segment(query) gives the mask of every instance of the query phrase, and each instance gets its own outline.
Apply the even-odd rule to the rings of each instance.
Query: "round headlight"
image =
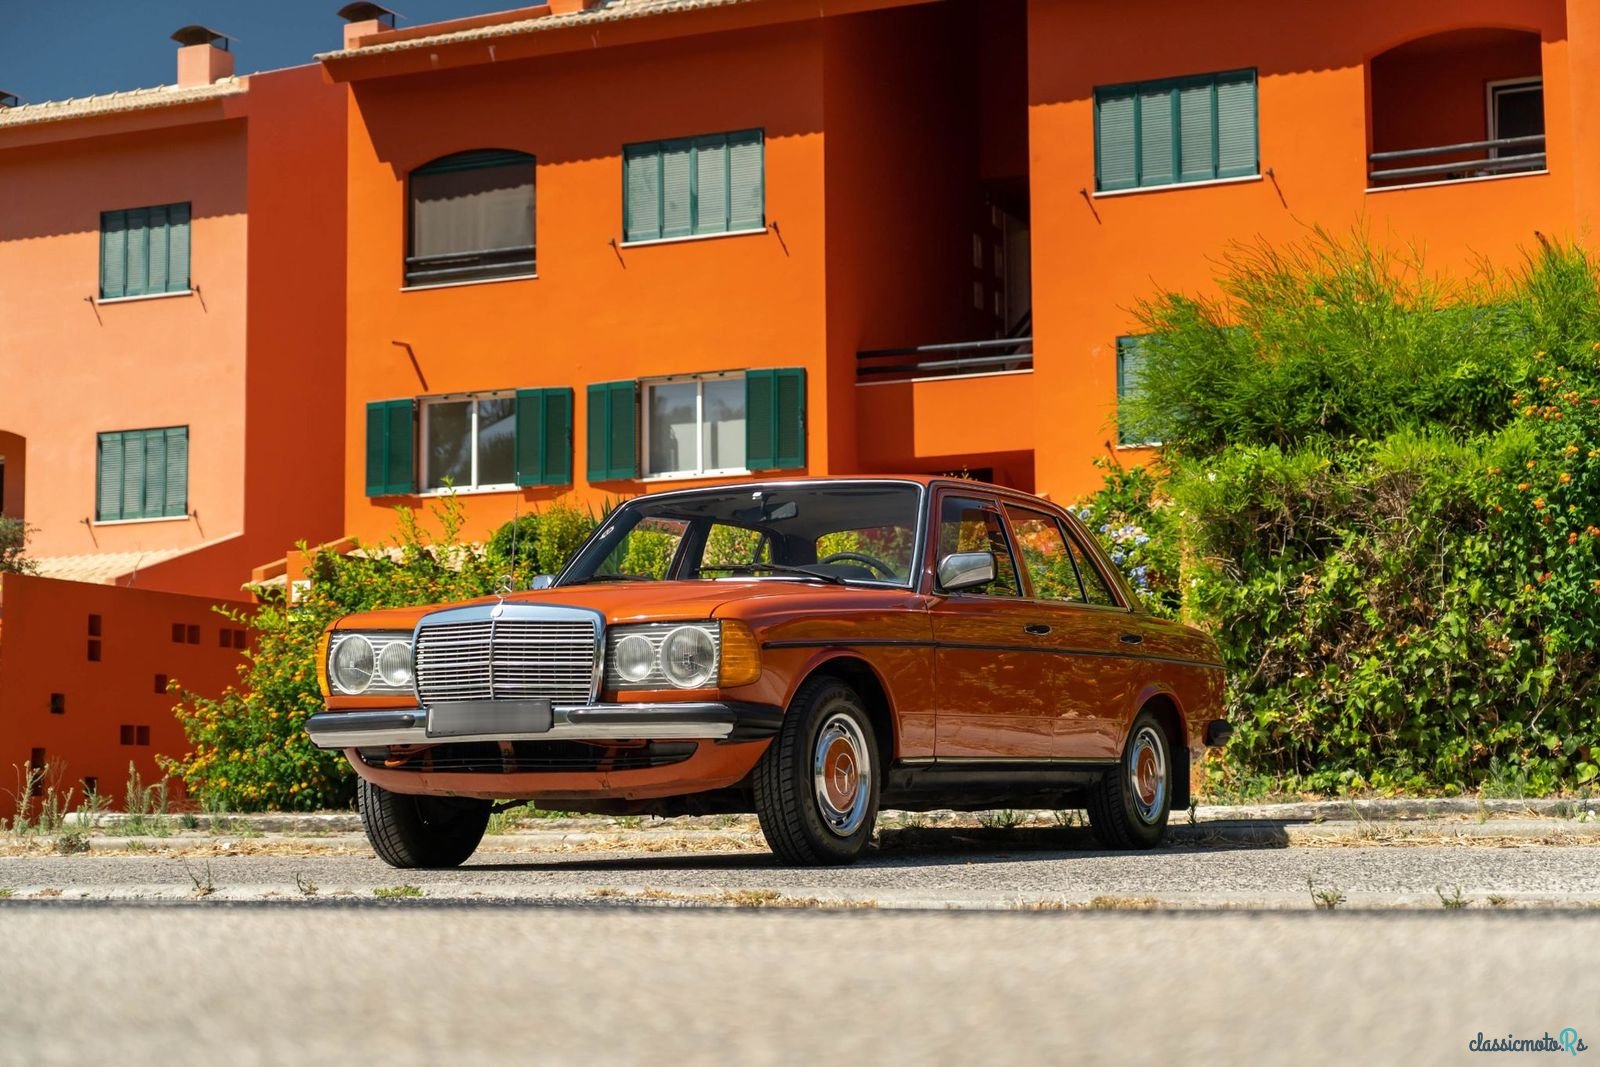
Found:
[[[654,650],[649,640],[639,634],[624,636],[615,647],[616,670],[621,677],[630,682],[641,682],[649,676],[654,666]]]
[[[371,643],[364,637],[358,634],[348,636],[340,640],[333,653],[330,673],[335,684],[346,693],[359,694],[366,690],[374,676],[375,656]]]
[[[406,641],[394,641],[386,645],[378,655],[377,666],[379,675],[387,686],[397,688],[404,687],[410,683],[412,674],[410,649]]]
[[[676,686],[687,689],[705,686],[716,674],[716,647],[710,636],[704,629],[694,626],[682,626],[672,631],[662,643],[661,662],[663,673]]]

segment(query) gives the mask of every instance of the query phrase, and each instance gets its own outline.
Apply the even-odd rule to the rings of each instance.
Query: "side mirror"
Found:
[[[550,588],[555,585],[556,576],[551,574],[539,574],[533,578],[528,589],[536,591]]]
[[[985,585],[996,579],[996,561],[993,552],[979,552],[960,552],[947,555],[940,560],[937,575],[940,588],[946,592],[956,592]]]

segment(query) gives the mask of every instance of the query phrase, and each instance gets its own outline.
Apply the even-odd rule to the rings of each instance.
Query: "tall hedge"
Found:
[[[1145,553],[1146,583],[1174,591],[1183,616],[1216,634],[1229,672],[1229,713],[1237,730],[1224,759],[1211,768],[1214,787],[1330,791],[1397,788],[1450,792],[1484,786],[1542,793],[1595,782],[1600,720],[1600,309],[1594,265],[1580,249],[1545,245],[1507,275],[1454,285],[1358,240],[1340,241],[1321,233],[1303,247],[1242,249],[1224,263],[1217,300],[1165,293],[1142,306],[1148,367],[1134,415],[1167,442],[1151,499],[1171,498],[1178,521],[1151,523],[1163,546]],[[1127,525],[1158,514],[1114,481],[1086,507],[1120,501]]]

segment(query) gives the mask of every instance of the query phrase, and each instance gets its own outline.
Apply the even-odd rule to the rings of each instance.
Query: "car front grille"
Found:
[[[370,766],[390,770],[419,771],[438,773],[548,773],[641,770],[668,766],[686,761],[696,752],[697,742],[653,742],[640,746],[609,746],[569,741],[518,741],[510,744],[509,750],[497,744],[480,742],[440,744],[405,759],[396,759],[381,751],[362,752],[363,762]]]
[[[420,626],[414,648],[418,697],[424,705],[452,702],[546,698],[558,704],[581,704],[590,702],[594,694],[597,647],[596,623],[583,619],[491,618]]]

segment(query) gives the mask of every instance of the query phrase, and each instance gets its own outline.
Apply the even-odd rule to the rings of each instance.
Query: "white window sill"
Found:
[[[698,234],[633,241],[623,241],[620,246],[624,249],[719,239],[724,238],[748,236],[767,233],[766,227],[762,227],[703,234]]]
[[[185,290],[110,298],[96,298],[95,305],[100,306],[147,301],[179,297],[186,297],[194,295],[192,289]]]
[[[1093,194],[1094,200],[1203,188],[1261,182],[1264,177],[1260,174],[1236,177],[1189,182],[1178,182],[1127,189],[1098,191]]]
[[[535,273],[510,276],[415,285],[404,285],[400,287],[400,292],[413,292],[442,289],[479,286],[538,279],[539,275]]]
[[[747,477],[755,472],[747,469],[727,469],[698,472],[674,472],[642,475],[637,480],[643,483],[654,483],[743,477]]]
[[[97,519],[91,524],[95,527],[135,525],[140,524],[186,522],[192,517],[188,514],[183,515],[115,520],[101,520]]]
[[[1378,194],[1426,188],[1467,185],[1493,181],[1498,181],[1532,177],[1549,176],[1548,168],[1539,170],[1517,171],[1499,174],[1482,175],[1468,178],[1447,179],[1379,187],[1369,187],[1364,191],[1368,194]]]
[[[1153,441],[1151,442],[1118,444],[1114,446],[1117,451],[1134,451],[1144,449],[1148,449],[1161,447],[1163,443],[1159,441]]]
[[[435,498],[453,495],[464,496],[519,492],[524,488],[540,488],[536,486],[522,487],[513,484],[493,485],[469,487],[437,488],[424,489],[412,494],[396,494],[428,498]]]

